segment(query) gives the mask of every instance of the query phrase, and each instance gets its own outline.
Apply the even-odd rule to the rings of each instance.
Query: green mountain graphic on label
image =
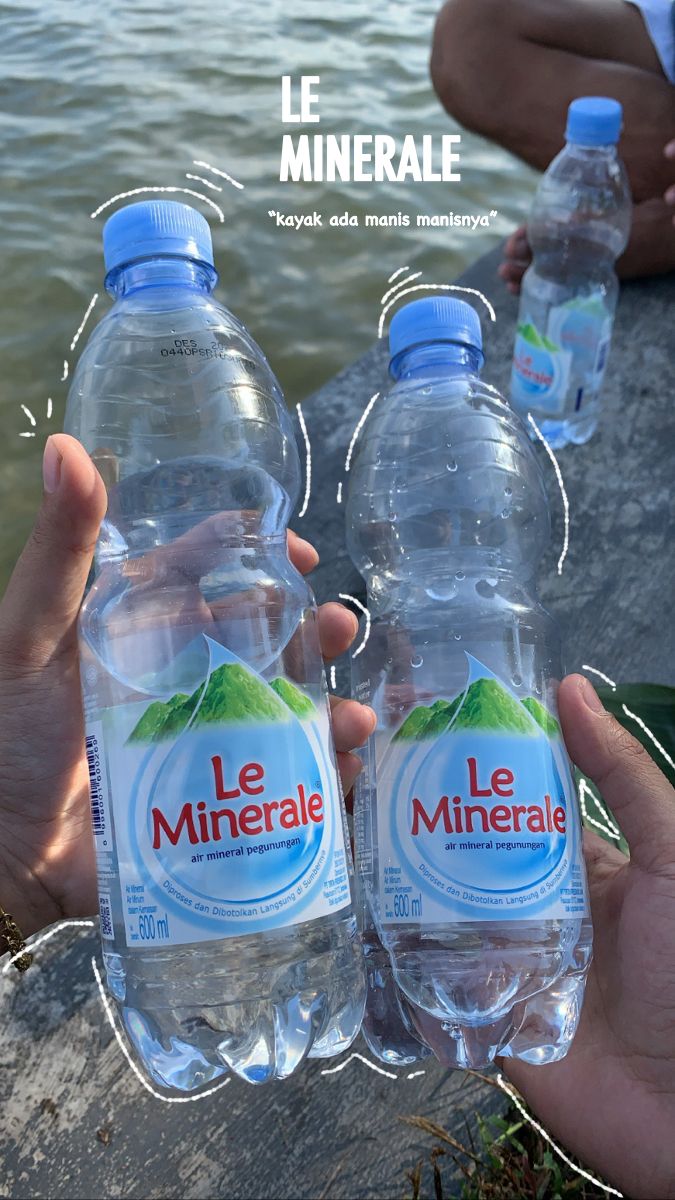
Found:
[[[532,719],[550,736],[559,733],[558,723],[538,701],[530,696],[521,702],[510,695],[496,679],[479,678],[469,686],[463,702],[460,695],[452,701],[437,700],[432,706],[418,706],[408,716],[395,735],[393,740],[426,740],[446,731],[457,713],[451,730],[479,729],[498,732],[511,732],[531,736],[537,732]]]
[[[521,701],[524,706],[548,736],[559,736],[561,731],[558,721],[553,716],[535,697],[527,697]]]
[[[533,323],[525,323],[517,326],[517,332],[524,341],[536,348],[543,348],[551,352],[555,352],[560,349],[559,345],[544,335],[540,335],[536,327]]]
[[[211,673],[204,693],[204,684],[200,685],[190,697],[179,693],[166,702],[154,701],[144,712],[128,738],[129,742],[156,742],[177,736],[187,725],[193,713],[197,709],[191,728],[198,728],[207,724],[283,722],[289,720],[289,710],[301,720],[316,712],[314,704],[306,695],[287,680],[280,677],[266,684],[240,665],[225,663]]]

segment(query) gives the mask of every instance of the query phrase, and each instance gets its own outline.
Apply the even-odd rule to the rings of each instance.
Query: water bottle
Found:
[[[115,302],[82,351],[68,399],[66,427],[87,449],[107,484],[109,503],[95,554],[94,577],[80,617],[81,668],[106,983],[136,1054],[155,1083],[181,1094],[212,1084],[229,1069],[253,1083],[289,1076],[304,1058],[334,1056],[350,1044],[360,1027],[364,993],[363,967],[350,896],[351,865],[332,744],[314,598],[287,556],[287,524],[299,492],[300,468],[292,427],[278,383],[261,351],[237,319],[211,296],[216,282],[209,225],[199,213],[182,204],[153,200],[116,211],[103,230],[107,288]]]
[[[542,1064],[561,1058],[570,1044],[579,1016],[592,939],[576,792],[557,717],[556,690],[561,674],[556,627],[534,592],[534,572],[550,533],[547,501],[537,453],[516,413],[479,375],[483,360],[480,323],[473,307],[444,296],[414,301],[395,313],[390,329],[392,390],[376,402],[361,434],[350,472],[347,505],[347,537],[350,556],[367,581],[371,631],[362,653],[352,659],[353,695],[372,704],[379,719],[355,790],[356,869],[379,940],[389,955],[394,981],[421,1038],[447,1066],[483,1068],[499,1053]]]
[[[631,199],[626,171],[617,153],[623,111],[618,101],[600,97],[582,97],[569,106],[565,147],[555,158],[539,183],[527,229],[534,260],[523,277],[510,387],[511,403],[525,419],[530,411],[552,448],[586,442],[597,428],[602,384],[608,357],[618,293],[614,264],[627,245],[631,221]]]

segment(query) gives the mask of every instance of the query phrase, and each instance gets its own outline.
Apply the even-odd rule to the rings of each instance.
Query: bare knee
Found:
[[[447,0],[438,16],[433,37],[430,65],[432,83],[443,105],[452,116],[467,128],[488,136],[497,137],[500,105],[495,103],[497,93],[503,94],[507,69],[512,70],[514,65],[514,45],[517,40],[516,26],[513,20],[519,0],[506,3],[502,0]]]

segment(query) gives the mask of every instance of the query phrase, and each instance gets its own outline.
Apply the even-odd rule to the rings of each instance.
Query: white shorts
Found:
[[[641,11],[648,32],[659,58],[666,76],[671,83],[675,83],[675,0],[626,0]]]

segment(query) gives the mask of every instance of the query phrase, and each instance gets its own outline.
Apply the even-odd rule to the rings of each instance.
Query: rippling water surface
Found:
[[[103,311],[100,235],[104,215],[92,220],[88,214],[115,193],[145,185],[201,186],[184,179],[201,158],[233,174],[246,188],[208,194],[225,208],[226,224],[213,223],[221,297],[242,318],[266,350],[292,404],[303,399],[372,343],[387,276],[406,263],[433,282],[449,281],[524,216],[534,176],[504,152],[470,135],[463,136],[460,184],[279,184],[281,74],[320,74],[321,126],[307,126],[309,132],[340,133],[440,134],[453,128],[430,87],[427,62],[433,21],[441,0],[409,0],[374,6],[368,0],[235,2],[228,0],[110,0],[79,4],[69,0],[19,0],[0,6],[4,43],[0,72],[0,137],[4,161],[0,190],[0,253],[3,461],[0,470],[0,586],[4,581],[28,531],[40,491],[39,457],[46,434],[62,421],[67,385],[60,381],[72,337],[94,291],[102,292],[95,313]],[[384,213],[500,212],[492,232],[341,229],[296,232],[274,229],[268,209],[291,212]],[[36,415],[35,439],[19,437],[32,426],[19,406],[23,403]],[[53,399],[53,419],[46,421],[48,396]]]

